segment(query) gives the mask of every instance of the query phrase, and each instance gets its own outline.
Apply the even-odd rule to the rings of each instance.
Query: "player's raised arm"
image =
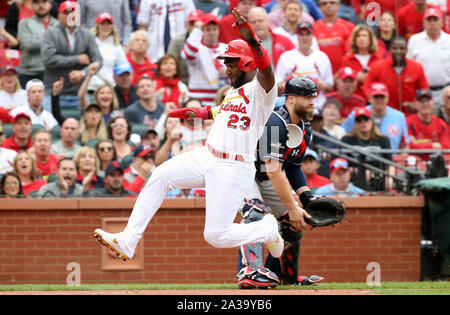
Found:
[[[258,70],[257,79],[266,92],[270,92],[275,84],[275,79],[271,65],[271,59],[269,54],[264,48],[261,44],[260,41],[252,29],[250,25],[246,19],[242,16],[240,11],[235,7],[232,12],[235,18],[236,22],[233,26],[233,29],[238,36],[245,41],[250,45],[253,56],[254,62],[259,71]]]

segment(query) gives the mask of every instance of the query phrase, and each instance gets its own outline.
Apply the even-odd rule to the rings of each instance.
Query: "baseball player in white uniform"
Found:
[[[271,66],[270,56],[262,46],[246,20],[242,16],[238,9],[233,9],[236,22],[233,28],[244,40],[235,40],[230,42],[225,53],[217,58],[223,59],[232,88],[227,94],[224,102],[216,116],[205,146],[176,156],[157,167],[138,197],[126,227],[121,233],[112,234],[97,228],[94,234],[97,240],[110,249],[122,260],[132,259],[136,247],[148,225],[163,201],[168,191],[177,188],[186,189],[205,187],[206,195],[206,214],[204,232],[204,238],[211,245],[218,248],[230,248],[253,242],[263,242],[274,257],[280,257],[284,248],[284,242],[278,230],[277,221],[273,215],[267,213],[261,220],[245,224],[237,224],[233,222],[240,206],[255,178],[255,155],[257,143],[264,131],[264,126],[272,112],[278,92]],[[212,117],[211,107],[203,107],[198,109],[184,108],[179,110],[180,117]]]

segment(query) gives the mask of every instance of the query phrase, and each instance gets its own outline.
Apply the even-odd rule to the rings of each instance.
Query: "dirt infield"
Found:
[[[253,295],[310,295],[372,295],[376,294],[373,290],[350,289],[337,289],[333,290],[256,290],[122,290],[94,291],[6,291],[0,292],[0,295],[198,295],[202,296],[209,295],[215,295],[224,296],[228,295],[232,296],[237,295],[241,296],[246,295],[250,296]]]

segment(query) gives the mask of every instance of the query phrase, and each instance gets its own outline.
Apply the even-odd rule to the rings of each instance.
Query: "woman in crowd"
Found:
[[[128,119],[124,117],[120,116],[112,118],[108,124],[107,128],[108,136],[113,142],[116,152],[118,161],[122,161],[124,157],[128,156],[132,154],[134,150],[134,146],[129,143],[130,138],[132,131],[132,126]]]
[[[355,111],[355,124],[353,129],[340,140],[345,143],[363,150],[377,155],[385,159],[392,161],[392,153],[387,153],[377,154],[376,152],[381,149],[390,149],[391,147],[389,138],[385,135],[381,133],[375,125],[371,111],[366,108],[360,108]],[[350,163],[350,165],[354,174],[358,174],[358,184],[355,178],[355,185],[367,190],[385,190],[386,186],[385,180],[383,180],[383,175],[375,173],[360,167],[358,164]],[[395,171],[393,167],[367,157],[365,157],[364,162],[383,170],[389,171],[389,174],[394,174]],[[359,153],[355,152],[355,153],[349,155],[359,160],[360,158]],[[391,185],[392,181],[388,178],[385,179],[389,180],[388,184]],[[365,174],[361,174],[360,170],[364,170]]]
[[[9,172],[5,174],[4,174],[0,182],[0,198],[23,198],[24,194],[22,184],[19,176],[14,172]]]
[[[395,19],[392,13],[386,10],[380,17],[380,21],[376,28],[375,33],[378,40],[378,47],[379,55],[383,58],[389,56],[389,52],[391,43],[393,39],[397,36],[397,28],[396,24]]]
[[[108,135],[106,126],[102,117],[100,105],[92,103],[84,108],[83,115],[80,122],[80,126],[81,142],[84,146],[86,144],[91,140],[98,140],[107,139]]]
[[[26,91],[22,89],[19,81],[16,69],[12,66],[8,66],[1,69],[0,76],[0,107],[2,107],[9,111],[10,111],[16,107],[23,106],[28,104],[28,100]]]
[[[170,54],[166,54],[159,60],[157,65],[156,80],[156,90],[159,94],[159,101],[165,104],[171,102],[175,104],[178,108],[185,102],[187,98],[188,90],[187,86],[180,80],[179,75],[179,67],[177,59],[174,55]]]
[[[99,168],[98,173],[99,175],[104,177],[107,166],[110,162],[116,160],[116,153],[112,140],[108,139],[104,139],[106,140],[101,140],[97,142],[96,149],[97,154],[99,161]]]
[[[76,182],[82,185],[84,192],[97,188],[104,188],[105,184],[103,177],[97,175],[99,167],[99,162],[94,148],[85,146],[79,149],[76,154],[74,158],[77,167],[78,173],[77,177]]]
[[[32,191],[37,191],[43,186],[47,184],[46,180],[39,178],[39,173],[33,156],[29,152],[25,151],[20,151],[16,156],[13,164],[15,173],[17,173],[21,181],[24,195],[29,195]]]
[[[344,56],[342,60],[341,67],[351,67],[357,74],[356,79],[359,83],[355,92],[361,95],[365,95],[362,87],[371,65],[381,58],[378,53],[378,42],[371,28],[362,24],[355,27],[350,37],[350,42],[351,52]]]

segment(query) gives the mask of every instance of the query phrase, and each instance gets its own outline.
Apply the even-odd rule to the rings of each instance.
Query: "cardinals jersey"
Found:
[[[264,131],[264,126],[273,110],[278,92],[276,84],[267,94],[256,78],[251,81],[236,89],[231,87],[220,107],[208,136],[206,144],[218,151],[242,155],[247,162],[251,161],[255,161],[255,153],[258,140],[262,135]]]

